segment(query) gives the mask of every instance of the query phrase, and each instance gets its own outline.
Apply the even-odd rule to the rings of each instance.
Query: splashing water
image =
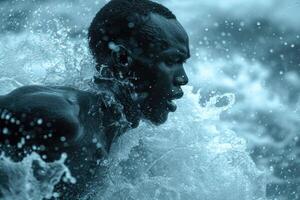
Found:
[[[109,157],[102,164],[107,168],[103,180],[96,181],[92,191],[88,192],[82,199],[112,200],[121,199],[193,200],[260,200],[265,199],[265,174],[258,170],[249,155],[246,142],[221,122],[220,115],[229,111],[234,108],[235,94],[227,93],[210,98],[203,107],[199,104],[200,93],[193,93],[192,86],[184,87],[185,96],[178,101],[178,110],[170,115],[167,123],[157,127],[144,122],[139,127],[124,134],[113,144]],[[30,33],[26,32],[15,35],[9,34],[0,36],[0,43],[4,48],[0,48],[0,94],[4,94],[19,86],[31,84],[56,85],[70,85],[82,89],[86,88],[93,72],[93,63],[88,51],[86,41],[81,38],[69,38],[69,30],[58,23],[56,32],[40,33],[36,32]],[[34,153],[25,158],[22,162],[16,163],[3,156],[0,162],[0,172],[11,181],[9,186],[1,190],[0,197],[5,199],[28,199],[37,200],[58,195],[52,190],[54,186],[68,170],[61,160],[54,163],[45,163]],[[34,174],[33,166],[39,166],[50,175],[40,181]],[[19,188],[24,189],[16,194]]]
[[[199,106],[199,94],[192,94],[192,87],[185,87],[185,97],[178,101],[178,110],[170,116],[168,122],[158,127],[143,123],[139,128],[132,130],[125,134],[113,145],[109,158],[105,163],[109,168],[104,186],[94,188],[97,194],[93,194],[91,199],[144,199],[171,200],[186,200],[191,199],[200,200],[236,200],[240,199],[247,200],[254,200],[263,199],[265,191],[264,182],[264,176],[262,172],[258,171],[248,154],[246,150],[246,144],[244,140],[236,136],[234,132],[225,129],[221,130],[217,127],[220,113],[230,108],[234,102],[234,95],[228,94],[219,97],[228,98],[228,104],[223,107],[215,107],[217,97],[213,98],[206,107]]]
[[[62,179],[67,182],[75,183],[75,179],[71,175],[70,171],[68,169],[64,164],[67,157],[63,154],[60,160],[56,161],[52,163],[45,163],[38,154],[32,153],[26,157],[20,162],[14,162],[8,158],[3,155],[0,158],[0,199],[3,200],[41,200],[45,198],[57,197],[60,195],[54,192],[54,186]]]

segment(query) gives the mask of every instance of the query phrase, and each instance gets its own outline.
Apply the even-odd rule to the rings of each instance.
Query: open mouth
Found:
[[[176,111],[177,107],[177,106],[173,100],[181,98],[183,96],[183,92],[181,91],[175,94],[169,99],[167,101],[167,106],[168,110],[172,112]]]

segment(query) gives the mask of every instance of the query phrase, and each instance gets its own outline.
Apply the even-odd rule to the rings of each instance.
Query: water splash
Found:
[[[94,64],[88,49],[86,39],[76,38],[71,38],[69,35],[71,31],[56,20],[56,31],[48,31],[48,33],[34,32],[26,32],[14,35],[15,34],[8,34],[0,35],[0,75],[0,94],[5,94],[20,86],[36,84],[51,85],[68,85],[80,88],[86,87],[87,83],[92,77],[94,70]]]
[[[170,119],[166,124],[156,127],[143,122],[139,128],[132,130],[122,136],[113,146],[109,157],[103,164],[107,169],[104,175],[104,179],[96,182],[94,187],[84,199],[97,199],[102,200],[113,199],[140,199],[183,200],[187,199],[216,200],[255,200],[264,199],[265,188],[264,173],[259,171],[249,156],[246,147],[246,142],[229,129],[228,123],[221,123],[220,117],[222,113],[229,112],[235,101],[235,95],[228,93],[217,95],[206,102],[205,106],[200,106],[199,102],[200,96],[193,93],[191,87],[186,87],[184,99],[178,100],[178,111],[170,115]],[[1,88],[1,95],[21,85],[35,84],[52,85],[71,85],[78,88],[82,88],[90,77],[89,71],[93,65],[89,54],[86,41],[81,38],[68,38],[68,30],[59,26],[56,33],[20,33],[16,40],[14,35],[7,35],[0,38],[0,43],[5,44],[5,48],[0,49],[0,67],[2,79],[0,80]],[[35,196],[33,200],[58,194],[53,193],[53,184],[49,184],[49,188],[45,193]],[[17,166],[29,174],[31,166],[24,163],[13,163],[12,166]],[[15,198],[26,197],[26,191]],[[9,160],[4,161],[8,164],[13,162]],[[36,182],[37,186],[41,185]]]
[[[48,163],[44,162],[38,154],[32,153],[19,162],[14,162],[9,158],[2,155],[0,158],[0,200],[25,200],[41,200],[45,198],[49,199],[52,197],[57,197],[60,195],[54,192],[54,186],[62,180],[68,182],[75,183],[75,179],[72,177],[70,172],[64,163],[67,157],[67,156],[63,154],[60,160],[56,161],[52,163]]]
[[[94,190],[84,199],[97,199],[101,200],[112,199],[132,199],[183,200],[193,199],[198,200],[255,200],[264,199],[265,189],[264,174],[256,168],[246,149],[246,141],[240,138],[232,131],[218,128],[219,114],[230,108],[234,102],[234,94],[229,94],[212,98],[204,108],[199,105],[199,94],[192,94],[192,87],[185,87],[185,98],[178,100],[178,111],[170,116],[168,122],[158,127],[144,123],[138,128],[130,131],[122,136],[112,147],[109,159],[104,163],[108,168],[105,184],[100,187],[96,185]],[[215,106],[219,97],[227,97],[229,101],[227,105],[220,107]]]

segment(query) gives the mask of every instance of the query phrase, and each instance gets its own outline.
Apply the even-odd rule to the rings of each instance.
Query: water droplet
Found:
[[[66,140],[66,137],[62,136],[61,138],[60,136],[60,141],[63,142],[67,141]]]
[[[42,119],[38,119],[37,122],[38,125],[40,125],[44,122],[43,121]]]
[[[132,28],[136,25],[132,22],[130,22],[129,24],[128,22],[128,27],[131,28]]]
[[[2,133],[5,135],[7,135],[9,132],[8,128],[3,128]]]

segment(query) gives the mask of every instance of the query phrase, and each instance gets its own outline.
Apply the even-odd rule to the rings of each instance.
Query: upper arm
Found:
[[[7,146],[15,147],[19,152],[28,151],[38,151],[50,157],[54,155],[56,151],[58,155],[71,145],[74,140],[81,130],[81,129],[78,117],[78,105],[70,103],[69,101],[62,96],[49,92],[43,92],[39,91],[39,92],[26,93],[21,95],[10,95],[3,97],[0,101],[0,143],[2,147]]]

